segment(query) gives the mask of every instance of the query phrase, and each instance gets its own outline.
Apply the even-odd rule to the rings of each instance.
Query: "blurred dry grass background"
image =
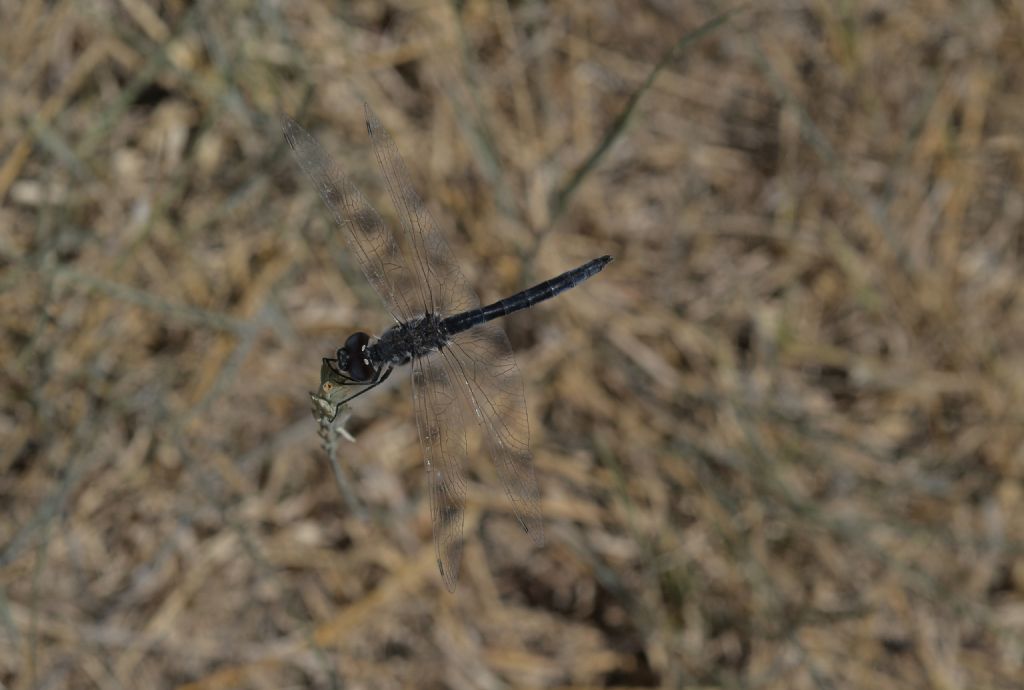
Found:
[[[324,687],[1024,688],[1024,127],[1024,5],[1020,2],[787,2],[750,5],[674,54],[646,92],[643,83],[678,41],[729,7],[723,3],[516,1],[298,3],[2,0],[0,7],[0,684],[3,688]],[[334,484],[307,407],[321,361],[353,329],[382,330],[385,313],[328,226],[328,215],[284,145],[278,115],[288,111],[318,136],[388,217],[362,123],[361,101],[369,101],[395,136],[470,280],[489,301],[607,252],[618,260],[582,287],[506,322],[525,381],[549,544],[536,551],[517,529],[486,458],[475,463],[460,589],[449,596],[436,572],[407,373],[358,403],[340,456],[369,518],[356,519]],[[563,199],[559,195],[612,131],[610,145]],[[615,121],[640,94],[625,128]]]

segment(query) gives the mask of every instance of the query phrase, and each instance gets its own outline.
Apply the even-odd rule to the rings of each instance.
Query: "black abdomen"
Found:
[[[483,323],[518,311],[555,296],[577,285],[600,271],[614,259],[610,256],[606,255],[590,261],[580,266],[502,300],[475,310],[453,315],[440,322],[440,327],[446,336],[451,336]]]

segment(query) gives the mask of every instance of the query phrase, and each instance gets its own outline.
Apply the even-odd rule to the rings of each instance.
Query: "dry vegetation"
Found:
[[[674,687],[679,688],[1024,688],[1024,9],[1019,2],[792,2],[748,5],[695,40],[676,45],[728,6],[669,0],[290,3],[0,0],[0,688]],[[606,252],[618,260],[584,286],[505,323],[524,376],[549,544],[538,550],[518,531],[485,456],[473,464],[466,553],[458,592],[447,593],[436,570],[407,373],[356,404],[339,457],[366,516],[361,520],[336,487],[308,409],[321,361],[352,329],[382,330],[385,315],[282,141],[279,113],[289,112],[315,132],[376,202],[383,197],[361,119],[364,99],[390,128],[470,280],[489,301]]]

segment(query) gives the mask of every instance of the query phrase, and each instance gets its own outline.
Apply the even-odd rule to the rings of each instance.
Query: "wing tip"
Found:
[[[546,542],[544,531],[542,523],[538,521],[536,525],[532,529],[528,527],[524,527],[524,530],[530,538],[533,543],[536,547],[543,547]]]
[[[294,149],[301,136],[308,136],[304,128],[295,120],[285,113],[281,117],[281,124],[283,135],[287,141]]]
[[[363,105],[364,111],[364,118],[367,130],[369,135],[373,136],[375,129],[379,129],[379,120],[370,106],[368,102],[364,101]]]
[[[458,581],[458,560],[446,571],[442,559],[438,558],[437,563],[445,587],[449,593],[454,593],[456,589]]]
[[[545,536],[542,516],[539,511],[526,513],[520,513],[514,501],[514,507],[516,507],[516,516],[521,528],[529,537],[536,547],[543,547],[545,543]]]

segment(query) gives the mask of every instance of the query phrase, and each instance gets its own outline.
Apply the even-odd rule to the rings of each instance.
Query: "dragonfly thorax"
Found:
[[[370,362],[399,366],[407,364],[414,359],[425,356],[446,346],[448,338],[441,326],[441,319],[435,314],[424,314],[423,316],[393,326],[382,334],[379,339],[368,348]]]

